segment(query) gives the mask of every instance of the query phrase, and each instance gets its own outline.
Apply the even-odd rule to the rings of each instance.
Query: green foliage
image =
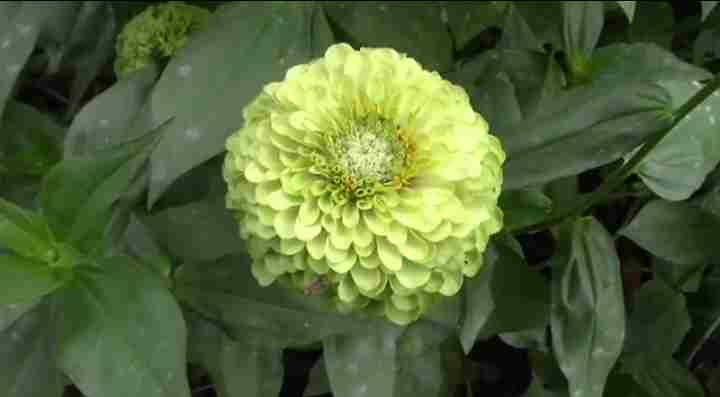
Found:
[[[221,397],[299,395],[291,381],[312,369],[306,395],[414,397],[418,396],[497,395],[536,397],[704,397],[720,391],[717,343],[720,337],[720,168],[720,68],[720,13],[714,0],[688,3],[616,1],[598,2],[226,2],[38,2],[0,1],[0,395],[11,397],[78,397],[73,387],[86,397],[191,397],[211,388]],[[505,151],[499,214],[481,214],[478,208],[465,208],[467,216],[502,217],[504,230],[490,239],[477,274],[466,278],[458,295],[440,299],[417,322],[401,327],[377,317],[338,312],[323,282],[308,284],[304,295],[286,280],[261,288],[252,272],[254,247],[239,238],[238,219],[228,208],[223,170],[227,139],[252,116],[243,110],[264,90],[324,54],[329,45],[342,42],[357,47],[391,47],[461,88]],[[263,162],[305,168],[293,155],[262,152]],[[365,85],[364,72],[349,63],[342,70],[352,78],[335,83]],[[270,140],[283,147],[298,137],[291,131],[283,138],[260,131],[257,141]],[[318,94],[311,85],[286,95]],[[299,351],[318,359],[306,362],[292,358]],[[275,219],[246,220],[274,227]],[[507,386],[528,383],[527,391]]]

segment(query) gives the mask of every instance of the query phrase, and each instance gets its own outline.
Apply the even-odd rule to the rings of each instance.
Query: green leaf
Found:
[[[567,392],[559,392],[546,389],[543,385],[541,380],[535,375],[528,389],[522,397],[566,397],[568,396]]]
[[[704,264],[699,265],[695,264],[678,264],[672,263],[657,257],[653,257],[653,269],[656,275],[666,283],[671,286],[683,292],[697,292],[703,277],[704,270],[708,266]]]
[[[597,83],[616,84],[624,84],[634,81],[656,82],[669,80],[690,81],[707,79],[713,76],[708,71],[685,62],[672,53],[654,44],[648,43],[627,44],[621,43],[602,47],[595,51],[592,58],[593,76],[593,81]],[[668,105],[676,105],[673,100]],[[668,111],[673,108],[669,106]]]
[[[639,352],[655,354],[659,356],[671,356],[683,340],[690,327],[690,319],[683,294],[674,290],[661,281],[653,280],[648,282],[635,292],[633,310],[628,320],[628,331],[624,352],[635,353]]]
[[[58,239],[76,244],[82,250],[91,251],[98,248],[105,227],[109,220],[113,205],[127,193],[146,161],[155,138],[155,134],[149,134],[142,138],[89,156],[66,159],[51,170],[45,179],[43,189],[39,198],[43,212]]]
[[[720,260],[720,250],[715,237],[720,230],[720,219],[707,212],[683,202],[670,202],[662,200],[653,200],[642,208],[629,225],[620,230],[620,234],[632,240],[641,247],[653,254],[668,261],[681,264],[703,264]]]
[[[447,375],[447,372],[443,364],[443,358],[441,350],[436,347],[425,352],[420,356],[408,357],[400,359],[396,364],[398,372],[395,377],[395,397],[415,397],[419,396],[428,397],[437,397],[449,395]]]
[[[649,396],[656,397],[702,397],[705,395],[702,387],[691,372],[677,362],[671,356],[661,356],[650,354],[638,354],[623,360],[623,366],[624,370],[631,374],[635,380],[645,391]]]
[[[496,134],[499,131],[505,131],[514,124],[520,122],[523,117],[514,87],[509,76],[504,72],[499,72],[493,76],[490,76],[483,80],[469,91],[471,102],[474,106],[475,110],[485,118],[489,125],[492,134]]]
[[[702,281],[700,288],[696,293],[688,294],[687,301],[688,309],[690,313],[692,326],[683,343],[680,349],[681,356],[685,361],[689,365],[698,352],[707,341],[717,332],[720,327],[720,267],[713,267],[709,274],[706,275]]]
[[[0,305],[0,332],[3,332],[10,327],[24,314],[32,309],[38,305],[39,300],[34,300],[36,301],[32,301],[19,304]]]
[[[501,39],[498,44],[498,48],[514,50],[527,50],[541,52],[543,51],[543,45],[537,38],[520,11],[516,7],[516,3],[511,3],[505,13]]]
[[[224,197],[196,202],[184,206],[171,208],[154,214],[145,219],[145,222],[168,252],[186,261],[204,261],[216,259],[225,255],[237,252],[244,248],[244,243],[240,240],[237,221],[231,212],[226,209]]]
[[[512,332],[503,333],[498,336],[503,342],[519,349],[526,349],[535,351],[548,352],[549,350],[546,338],[547,326],[543,326],[534,329]]]
[[[12,2],[4,2],[0,7],[0,55],[0,101],[0,115],[2,115],[6,102],[11,95],[18,77],[34,48],[38,38],[37,16],[19,2]]]
[[[713,10],[717,5],[718,1],[700,1],[701,7],[701,12],[702,14],[701,21],[703,21],[710,15]]]
[[[0,305],[24,303],[45,295],[57,289],[65,283],[70,276],[67,270],[57,269],[51,268],[47,263],[10,254],[0,255]]]
[[[685,200],[701,186],[706,177],[720,162],[720,121],[716,118],[720,111],[720,94],[717,93],[708,97],[673,128],[643,161],[637,168],[636,172],[647,186],[658,195],[668,200]],[[661,83],[671,95],[674,110],[679,108],[700,89],[701,85],[696,82],[692,83],[681,81],[669,81]]]
[[[616,1],[626,15],[629,21],[632,23],[633,21],[636,8],[636,1]]]
[[[447,24],[453,35],[455,43],[455,49],[459,50],[466,46],[471,40],[483,31],[492,27],[498,27],[502,25],[503,14],[511,3],[506,1],[483,2],[471,1],[447,1],[443,6],[443,10],[447,16]]]
[[[137,131],[127,131],[140,113],[148,98],[158,73],[157,69],[153,64],[127,76],[91,100],[88,104],[84,106],[73,120],[64,143],[64,158],[71,158],[91,154],[96,152],[121,143],[132,137],[127,135]]]
[[[572,73],[577,77],[583,77],[588,72],[587,67],[595,47],[599,39],[604,23],[604,6],[603,2],[591,1],[563,1],[563,32],[564,46]]]
[[[223,151],[226,138],[243,125],[242,109],[261,92],[262,87],[269,82],[281,80],[290,66],[306,62],[322,55],[333,39],[321,8],[318,4],[285,2],[250,3],[246,2],[231,2],[220,6],[210,18],[207,29],[191,37],[184,48],[171,59],[152,93],[150,104],[155,121],[175,117],[162,137],[151,157],[151,175],[148,205],[152,206],[164,191],[181,175]]]
[[[324,351],[324,358],[328,376],[333,394],[340,396],[360,396],[365,395],[383,397],[394,397],[396,370],[396,342],[401,333],[397,327],[378,327],[370,332],[347,335],[337,335],[326,338],[323,343]]]
[[[117,257],[103,260],[102,268],[79,276],[74,284],[63,289],[57,297],[63,315],[58,324],[58,364],[84,394],[89,396],[122,397],[140,395],[151,397],[190,397],[185,365],[186,355],[186,329],[181,312],[174,298],[158,277],[128,258]]]
[[[42,218],[34,213],[23,209],[6,200],[0,198],[0,246],[9,249],[22,256],[42,260],[53,260],[55,255],[52,244],[53,237],[51,235],[48,226]]]
[[[42,113],[33,107],[10,99],[7,103],[0,127],[0,163],[7,168],[6,172],[12,175],[36,177],[42,176],[56,163],[61,159],[61,141],[65,130],[56,123],[49,114]]]
[[[442,18],[442,3],[423,3],[375,1],[361,3],[345,1],[327,2],[323,4],[330,20],[352,39],[352,44],[367,47],[388,47],[407,54],[418,61],[425,68],[442,72],[450,70],[452,65],[452,41]]]
[[[670,51],[674,33],[673,27],[675,23],[673,9],[669,3],[659,2],[650,2],[642,1],[637,4],[636,16],[629,28],[627,33],[630,41],[638,43],[654,43],[661,47]]]
[[[486,251],[484,257],[484,263],[483,267],[477,275],[465,281],[462,294],[464,301],[464,315],[460,327],[459,334],[459,338],[464,351],[467,354],[471,351],[481,330],[487,323],[494,311],[495,307],[491,290],[492,273],[496,265],[498,258],[495,246],[491,242]]]
[[[550,214],[552,210],[552,201],[539,190],[535,189],[526,188],[521,190],[503,191],[499,200],[499,205],[504,214],[504,227],[511,230],[538,223]]]
[[[550,44],[555,49],[560,49],[563,45],[563,35],[562,31],[563,21],[563,10],[562,12],[563,2],[559,1],[519,1],[512,3],[520,12],[529,25],[532,31],[541,43],[546,44]]]
[[[50,308],[45,303],[23,314],[0,332],[0,360],[3,364],[0,368],[0,388],[6,397],[61,397],[64,387],[62,375],[54,366],[52,331]]]
[[[519,331],[543,327],[547,324],[550,297],[548,284],[540,274],[530,269],[520,255],[504,243],[489,246],[486,256],[486,267],[475,279],[471,279],[465,294],[465,316],[460,330],[461,342],[466,353],[470,351],[476,339],[486,339],[498,333]]]
[[[131,213],[127,228],[125,229],[123,238],[127,247],[126,251],[131,253],[150,266],[159,274],[163,277],[170,277],[171,265],[170,260],[159,246],[149,229],[137,215]]]
[[[664,126],[669,125],[669,120],[659,117],[668,105],[669,99],[665,90],[653,84],[645,83],[611,84],[595,83],[563,92],[545,106],[542,111],[505,131],[499,131],[501,141],[508,157],[504,167],[504,190],[517,189],[580,173],[586,170],[604,165],[616,160],[641,143],[649,136]]]
[[[578,395],[599,397],[603,395],[606,380],[621,352],[625,335],[625,311],[619,259],[612,238],[602,225],[593,218],[584,218],[565,224],[561,230],[560,246],[552,260],[553,271],[551,325],[554,351],[561,369],[568,379],[571,395]]]
[[[206,321],[191,316],[188,340],[191,344],[189,348],[196,361],[209,371],[214,386],[220,397],[254,397],[277,396],[280,391],[283,377],[282,352],[279,348],[269,345],[260,345],[252,343],[245,339],[234,340],[230,338],[217,327]]]

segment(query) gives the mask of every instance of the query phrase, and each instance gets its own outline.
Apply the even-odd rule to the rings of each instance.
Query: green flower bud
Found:
[[[185,4],[181,2],[170,2],[149,7],[126,24],[118,38],[116,46],[117,57],[114,67],[117,74],[121,77],[142,68],[150,63],[170,57],[179,49],[185,45],[188,35],[206,27],[210,12],[203,8]]]
[[[241,237],[248,242],[253,274],[263,287],[280,280],[309,294],[329,294],[342,312],[359,311],[380,314],[397,324],[408,324],[418,319],[436,299],[457,294],[465,277],[474,277],[482,267],[482,254],[491,235],[501,230],[503,216],[497,204],[502,182],[501,167],[506,158],[498,139],[488,132],[488,123],[472,109],[466,91],[423,69],[416,61],[391,49],[359,49],[343,44],[331,46],[323,58],[290,68],[284,81],[267,84],[262,92],[244,111],[245,125],[228,139],[223,173],[228,186],[227,206],[236,213]]]

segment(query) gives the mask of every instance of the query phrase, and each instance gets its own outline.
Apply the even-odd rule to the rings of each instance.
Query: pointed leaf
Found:
[[[190,397],[185,365],[186,355],[186,330],[181,311],[174,298],[157,276],[128,258],[117,257],[104,260],[102,271],[95,270],[78,277],[75,283],[59,293],[57,298],[64,311],[58,327],[58,364],[83,393],[88,396],[121,397],[140,395],[151,397]]]
[[[41,217],[34,213],[23,209],[6,200],[0,198],[0,246],[13,251],[19,255],[26,257],[42,260],[52,260],[54,256],[52,241],[48,226]]]
[[[700,1],[701,5],[701,10],[702,16],[701,21],[703,21],[710,15],[713,10],[717,5],[718,1]]]
[[[340,396],[366,396],[393,397],[394,393],[396,370],[396,343],[401,331],[394,327],[378,328],[370,332],[339,336],[332,336],[324,340],[324,358],[331,387],[334,394]]]
[[[684,295],[674,290],[662,281],[653,280],[648,282],[635,292],[633,310],[628,320],[628,333],[625,348],[625,352],[657,353],[657,355],[670,357],[675,351],[683,340],[690,327],[690,320]]]
[[[443,356],[440,348],[433,348],[423,353],[421,356],[409,357],[399,360],[396,365],[398,369],[396,377],[395,392],[394,397],[415,397],[419,396],[428,397],[439,397],[449,395],[448,385],[447,372],[443,364]]]
[[[65,283],[70,276],[67,270],[51,268],[48,264],[44,262],[9,254],[4,255],[0,254],[0,305],[25,303],[45,295],[57,289]]]
[[[720,219],[710,213],[684,202],[670,202],[662,200],[654,200],[643,207],[630,224],[619,231],[621,235],[627,237],[646,250],[659,257],[674,263],[689,264],[703,264],[720,260],[720,247],[716,242],[715,237],[720,230]]]
[[[701,385],[690,371],[681,365],[670,356],[660,356],[656,354],[639,354],[630,357],[623,361],[623,368],[632,375],[635,380],[648,395],[652,397],[703,397],[705,394]]]
[[[452,32],[455,42],[456,50],[460,50],[474,38],[483,31],[491,27],[497,27],[501,26],[503,13],[510,4],[510,2],[502,1],[487,2],[467,1],[446,1],[443,7],[443,11],[447,16],[447,24]]]
[[[618,4],[626,15],[628,19],[631,23],[633,22],[636,6],[637,1],[617,1]]]
[[[538,223],[550,214],[552,210],[552,201],[539,190],[526,188],[521,190],[503,191],[499,200],[499,205],[504,214],[504,227],[511,230]]]
[[[568,59],[570,66],[574,74],[582,74],[588,72],[587,67],[595,47],[599,39],[604,23],[604,6],[603,2],[591,1],[563,1],[563,17],[564,25],[563,36]]]
[[[0,368],[0,387],[3,391],[3,395],[9,397],[61,397],[64,387],[62,375],[54,366],[52,331],[50,308],[44,303],[23,314],[0,332],[0,360],[3,364]]]
[[[560,246],[552,261],[553,271],[551,325],[554,351],[561,369],[568,379],[571,395],[581,395],[591,397],[601,397],[609,374],[621,352],[625,336],[625,311],[619,261],[612,238],[602,225],[593,218],[584,218],[564,225],[561,231]]]

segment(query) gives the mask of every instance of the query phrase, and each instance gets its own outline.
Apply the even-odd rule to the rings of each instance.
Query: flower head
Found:
[[[118,38],[116,49],[118,55],[115,64],[115,71],[120,76],[126,75],[147,65],[157,60],[172,56],[177,50],[185,45],[188,35],[206,26],[210,12],[203,8],[185,4],[181,2],[169,2],[149,7],[126,24]]]
[[[329,47],[323,58],[290,68],[284,81],[270,83],[244,111],[245,125],[228,139],[223,175],[228,185],[227,206],[236,212],[242,238],[246,240],[253,260],[252,273],[261,285],[268,285],[278,280],[288,282],[310,294],[323,293],[332,297],[342,311],[361,310],[383,314],[394,323],[407,324],[416,320],[437,297],[456,295],[465,279],[478,273],[489,237],[502,228],[502,214],[497,205],[502,179],[501,166],[506,157],[497,138],[489,134],[487,122],[473,110],[463,89],[443,80],[437,73],[424,70],[416,61],[390,49],[354,49],[344,43]]]

